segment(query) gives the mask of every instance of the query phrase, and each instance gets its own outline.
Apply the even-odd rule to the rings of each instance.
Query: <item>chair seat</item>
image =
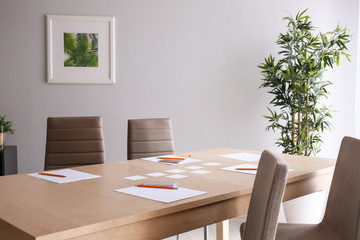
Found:
[[[318,224],[278,224],[276,240],[360,240],[360,189],[358,184],[360,181],[360,163],[359,159],[360,153],[360,139],[349,137],[344,137],[341,144],[332,180],[324,216],[322,222]]]
[[[299,224],[283,223],[279,223],[278,226],[275,240],[290,240],[294,239],[301,240],[299,239],[310,240],[317,240],[321,239],[334,240],[343,240],[332,231],[327,225],[322,223],[320,224]]]

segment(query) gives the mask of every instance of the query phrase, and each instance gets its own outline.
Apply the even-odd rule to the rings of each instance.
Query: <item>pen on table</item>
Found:
[[[145,185],[143,185],[139,184],[141,185],[137,185],[135,186],[140,187],[155,188],[170,189],[178,189],[174,187],[160,186]]]
[[[257,170],[257,168],[236,168],[236,170]]]
[[[47,173],[45,172],[40,172],[40,175],[44,175],[58,177],[64,177],[62,178],[66,177],[66,176],[58,174]]]
[[[185,158],[179,157],[158,157],[158,159],[164,159],[179,160],[185,160]]]

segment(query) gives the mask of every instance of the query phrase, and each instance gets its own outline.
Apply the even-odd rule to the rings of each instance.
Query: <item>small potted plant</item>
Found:
[[[6,133],[10,134],[14,134],[15,132],[15,131],[12,125],[12,122],[5,119],[6,115],[1,116],[0,114],[0,149],[2,149],[4,145]]]

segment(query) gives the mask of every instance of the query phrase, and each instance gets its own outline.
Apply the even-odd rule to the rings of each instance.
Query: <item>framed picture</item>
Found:
[[[55,15],[46,15],[47,27],[47,83],[54,83],[81,84],[115,84],[115,35],[114,31],[115,27],[115,18],[102,16],[77,16]]]

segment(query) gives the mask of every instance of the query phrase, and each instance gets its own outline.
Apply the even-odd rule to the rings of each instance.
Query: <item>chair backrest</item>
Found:
[[[275,237],[277,226],[277,221],[284,192],[288,170],[288,166],[286,162],[271,152],[265,150],[262,153],[258,167],[257,173],[254,184],[249,207],[243,239],[246,240],[273,240]]]
[[[65,168],[86,165],[102,163],[105,161],[105,151],[101,117],[94,116],[96,117],[49,117],[47,120],[47,133],[46,144],[45,165],[44,169],[47,170]]]
[[[327,224],[341,239],[352,240],[356,240],[360,239],[359,226],[360,228],[360,140],[349,137],[344,137],[341,144],[337,160],[331,185],[326,209],[325,212],[324,218],[321,224]]]
[[[127,143],[128,149],[128,160],[161,155],[173,154],[175,151],[172,129],[171,118],[151,118],[149,119],[132,119],[128,120],[128,139]]]

